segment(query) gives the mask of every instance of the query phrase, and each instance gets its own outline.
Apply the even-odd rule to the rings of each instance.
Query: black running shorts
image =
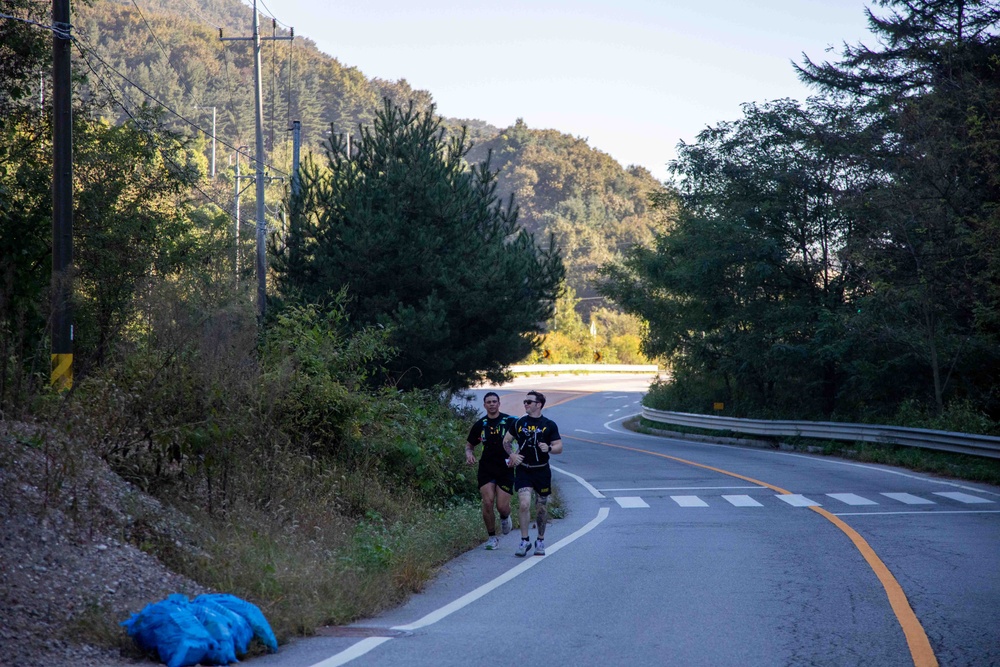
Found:
[[[531,468],[524,466],[518,466],[516,470],[515,485],[515,489],[519,490],[523,488],[533,488],[538,495],[543,497],[551,495],[551,468],[547,465],[535,468]]]
[[[491,483],[495,483],[500,489],[509,494],[513,494],[513,487],[515,476],[514,469],[509,467],[502,461],[496,462],[480,460],[478,471],[478,485],[480,489],[487,484]]]

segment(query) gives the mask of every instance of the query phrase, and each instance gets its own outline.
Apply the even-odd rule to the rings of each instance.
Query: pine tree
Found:
[[[399,387],[446,386],[456,390],[484,377],[499,379],[508,365],[525,357],[532,349],[543,322],[549,318],[565,271],[551,240],[547,249],[538,248],[532,236],[519,227],[513,199],[501,203],[496,194],[496,175],[487,162],[469,167],[464,160],[469,148],[463,133],[447,139],[439,119],[428,113],[401,108],[387,100],[371,127],[363,126],[349,156],[343,139],[333,139],[324,169],[308,161],[302,171],[302,199],[292,203],[293,214],[286,244],[277,254],[278,287],[283,296],[313,303],[332,303],[337,293],[346,287],[349,299],[348,311],[354,326],[379,325],[389,328],[399,355],[388,370]]]

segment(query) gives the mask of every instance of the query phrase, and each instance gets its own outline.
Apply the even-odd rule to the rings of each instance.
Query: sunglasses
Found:
[[[533,404],[531,403],[536,403],[539,401],[531,400],[524,400],[523,403],[524,405]]]

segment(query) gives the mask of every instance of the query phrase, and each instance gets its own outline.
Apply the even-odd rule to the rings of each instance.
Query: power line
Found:
[[[267,7],[263,0],[257,0],[263,6],[267,13],[266,14],[269,18],[287,28],[292,28],[289,25],[284,23],[277,19],[273,12]]]
[[[72,38],[82,51],[87,51],[101,63],[107,69],[138,90],[166,111],[193,128],[210,137],[214,135],[197,124],[184,116],[131,80],[108,63],[91,47],[82,43],[79,38]],[[281,175],[288,177],[287,173],[271,165],[265,163],[262,165]],[[215,136],[218,142],[238,152],[237,147]],[[257,163],[256,155],[252,160]]]
[[[167,59],[168,65],[170,61],[170,56],[146,19],[138,5],[136,0],[132,0],[132,3],[135,7],[147,29],[153,39],[159,47],[161,51]]]
[[[152,131],[137,119],[133,115],[125,103],[116,99],[113,87],[94,67],[87,55],[86,51],[78,39],[72,40],[77,46],[85,63],[90,70],[104,86],[112,99],[124,112],[139,130],[143,132],[153,140]],[[198,191],[207,200],[215,204],[230,217],[234,218],[227,206],[215,200],[210,194],[206,192],[196,183],[192,183],[192,187]],[[176,168],[181,173],[184,169],[167,153],[163,149],[155,140],[153,144],[164,159]],[[125,98],[129,96],[122,91]]]
[[[72,39],[71,31],[73,27],[69,24],[65,24],[65,28],[41,23],[35,21],[1,13],[0,18],[8,19],[42,28],[52,32],[62,39]]]
[[[234,100],[231,80],[229,70],[229,66],[228,49],[222,49],[224,60],[224,69],[226,81],[227,91],[229,98],[229,108],[235,122],[236,126],[237,144],[244,145],[241,120]]]
[[[184,2],[200,19],[216,28],[220,28],[222,27],[207,18],[204,14],[199,11],[199,9],[188,0],[184,0]]]
[[[135,125],[138,129],[146,134],[152,139],[152,131],[132,115],[128,108],[123,102],[116,100],[112,86],[93,66],[81,48],[81,54],[85,62],[90,70],[106,88],[113,101],[115,101],[118,105]],[[234,217],[229,212],[226,206],[217,201],[209,194],[202,189],[197,183],[193,183],[192,187],[202,194],[207,200],[213,203],[228,215]],[[154,145],[163,158],[172,165],[180,172],[184,169],[168,154],[163,149],[160,145],[154,142]],[[78,48],[81,46],[77,43]]]

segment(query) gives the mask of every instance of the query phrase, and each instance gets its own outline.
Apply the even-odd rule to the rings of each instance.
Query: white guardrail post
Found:
[[[641,416],[650,421],[702,429],[721,430],[765,436],[793,436],[834,440],[860,441],[909,446],[960,453],[1000,459],[1000,437],[906,427],[849,423],[828,422],[761,420],[661,411],[643,407]]]

